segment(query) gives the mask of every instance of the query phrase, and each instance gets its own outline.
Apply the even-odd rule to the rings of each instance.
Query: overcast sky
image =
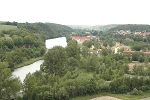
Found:
[[[61,24],[68,25],[96,25],[117,24],[150,24],[150,0],[0,0],[0,21],[7,21],[28,22],[48,22]]]

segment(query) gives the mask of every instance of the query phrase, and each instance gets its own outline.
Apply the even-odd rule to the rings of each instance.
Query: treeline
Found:
[[[108,30],[108,32],[112,32],[122,30],[126,31],[129,30],[132,32],[139,32],[146,31],[150,31],[150,25],[146,25],[142,24],[144,25],[140,24],[129,24],[125,25],[119,25],[115,27]]]
[[[8,22],[3,22],[0,24],[5,25],[10,25],[17,26],[18,22],[14,22],[16,21],[12,22],[6,21]]]

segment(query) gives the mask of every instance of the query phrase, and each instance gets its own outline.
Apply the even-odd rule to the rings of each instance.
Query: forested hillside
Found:
[[[9,63],[8,64],[8,67],[12,69],[12,71],[15,67],[17,65],[27,61],[33,58],[42,57],[45,52],[45,43],[44,43],[46,39],[63,36],[67,36],[69,34],[73,31],[72,29],[66,26],[52,23],[26,23],[8,22],[2,22],[0,26],[1,27],[0,36],[0,61]],[[5,28],[2,27],[7,27],[7,29]],[[16,28],[11,28],[14,27]]]
[[[63,36],[69,34],[74,30],[72,29],[71,28],[64,25],[57,24],[51,23],[19,23],[17,26],[19,29],[27,31],[27,32],[40,34],[44,39],[47,39],[56,37]]]
[[[120,30],[126,30],[124,31],[129,30],[132,32],[136,32],[135,31],[139,32],[144,31],[150,31],[150,25],[138,24],[127,24],[125,25],[119,25],[115,27],[108,30],[108,32],[112,32]]]

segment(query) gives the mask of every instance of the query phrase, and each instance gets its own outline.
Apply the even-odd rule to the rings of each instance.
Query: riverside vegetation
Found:
[[[113,94],[127,94],[134,97],[136,95],[142,95],[149,91],[150,87],[150,69],[150,64],[149,66],[150,59],[150,55],[145,55],[139,50],[149,51],[150,47],[149,42],[149,36],[146,37],[134,36],[132,34],[122,35],[114,33],[98,31],[94,30],[89,31],[89,33],[99,38],[101,40],[94,39],[90,41],[85,41],[81,46],[75,41],[68,38],[68,44],[66,48],[59,46],[54,47],[45,54],[44,40],[51,37],[51,38],[61,36],[70,36],[72,31],[73,31],[79,35],[87,35],[87,30],[72,30],[70,27],[63,26],[62,30],[51,30],[54,24],[51,25],[50,23],[42,24],[44,23],[31,23],[33,24],[25,23],[17,23],[18,30],[1,31],[2,36],[1,38],[2,44],[7,38],[12,40],[7,43],[13,43],[13,45],[1,45],[7,48],[5,49],[1,48],[4,52],[1,56],[0,69],[1,79],[0,83],[3,85],[0,85],[1,94],[0,99],[3,100],[13,97],[19,100],[68,100],[80,96],[84,96],[88,95],[108,93]],[[41,66],[41,70],[36,72],[32,74],[28,73],[22,85],[17,77],[11,77],[10,67],[12,70],[14,66],[32,58],[42,56],[43,56],[44,62]],[[122,53],[122,48],[118,54],[114,54],[110,48],[113,47],[116,41],[118,41],[122,44],[128,46],[137,52],[131,55]],[[132,61],[137,61],[143,64],[136,66],[131,70],[129,68],[128,63],[132,63]],[[23,44],[16,44],[16,46],[14,41],[18,39],[17,38],[13,40],[14,34],[18,37],[23,38]],[[89,53],[89,48],[93,45],[95,50],[100,49],[99,53]],[[16,92],[22,89],[23,91],[23,97],[17,97]],[[131,41],[126,40],[127,37],[133,40]],[[108,48],[106,49],[101,48],[102,45]],[[17,56],[18,52],[21,54]],[[60,29],[61,25],[57,28]],[[25,41],[27,37],[27,41]]]

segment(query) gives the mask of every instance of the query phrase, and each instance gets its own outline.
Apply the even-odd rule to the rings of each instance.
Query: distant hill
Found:
[[[50,23],[18,23],[18,27],[17,25],[18,28],[29,32],[30,33],[37,33],[43,35],[45,38],[46,39],[57,37],[67,35],[65,34],[70,34],[73,30],[73,29],[67,26],[58,24]]]
[[[119,25],[115,24],[110,24],[108,25],[99,25],[93,26],[79,25],[67,25],[70,27],[74,29],[80,29],[85,30],[83,29],[95,30],[106,31]]]
[[[108,30],[117,26],[119,25],[117,24],[107,24],[109,25],[97,26],[93,26],[93,29],[97,29],[101,31],[108,31]]]
[[[124,25],[119,25],[115,27],[108,30],[108,32],[112,32],[120,30],[130,30],[132,32],[138,31],[136,32],[145,31],[150,31],[150,25],[140,24],[126,24]]]
[[[86,29],[91,29],[92,26],[82,25],[67,25],[73,29],[83,29],[81,30]]]

